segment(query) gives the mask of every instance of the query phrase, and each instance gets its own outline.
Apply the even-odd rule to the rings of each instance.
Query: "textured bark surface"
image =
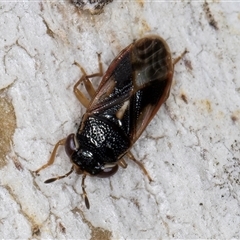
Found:
[[[1,155],[0,174],[0,237],[8,239],[22,238],[94,239],[225,238],[239,238],[240,212],[240,184],[239,179],[240,163],[240,61],[239,50],[240,30],[239,17],[240,3],[161,2],[151,1],[114,1],[104,7],[104,11],[97,16],[79,10],[68,0],[59,2],[47,1],[7,2],[0,3],[0,90],[1,101],[8,102],[9,111],[1,111],[1,122],[13,120],[5,145],[2,149],[8,150]],[[87,177],[85,183],[91,206],[90,210],[86,209],[82,198],[81,177],[75,173],[66,178],[47,185],[43,182],[49,178],[66,173],[70,170],[71,164],[63,149],[59,149],[55,163],[36,176],[31,172],[47,162],[54,145],[57,141],[76,131],[82,115],[85,110],[75,97],[72,90],[75,83],[82,76],[79,68],[73,64],[76,60],[90,74],[98,71],[97,52],[102,54],[103,66],[105,70],[117,54],[134,40],[142,37],[148,34],[156,34],[165,38],[175,59],[186,49],[190,52],[175,66],[173,85],[168,99],[132,149],[133,155],[143,163],[154,181],[150,183],[137,165],[129,160],[127,169],[121,169],[111,178],[103,179]],[[1,142],[6,131],[1,129]],[[98,84],[101,79],[96,79],[93,83]],[[1,128],[10,128],[2,123]]]

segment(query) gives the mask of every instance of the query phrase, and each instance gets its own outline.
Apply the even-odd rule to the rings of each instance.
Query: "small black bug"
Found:
[[[121,51],[119,55],[113,60],[103,77],[101,83],[96,91],[89,79],[90,78],[103,75],[102,66],[100,58],[100,54],[98,54],[99,66],[99,73],[88,75],[80,65],[76,63],[80,68],[83,74],[82,78],[74,85],[74,92],[79,101],[86,107],[86,112],[83,116],[80,125],[76,134],[71,134],[66,138],[59,141],[55,146],[48,163],[39,168],[36,173],[54,163],[57,148],[61,145],[65,145],[65,150],[73,165],[70,171],[64,175],[49,179],[44,183],[49,183],[68,176],[75,169],[77,173],[83,174],[82,182],[82,186],[86,207],[90,207],[85,189],[84,182],[87,175],[101,177],[108,177],[116,173],[118,169],[118,164],[126,169],[127,165],[123,158],[127,155],[132,160],[137,163],[151,181],[151,179],[141,162],[137,161],[130,151],[131,147],[136,141],[157,112],[160,107],[168,98],[172,81],[174,66],[186,52],[172,62],[170,50],[166,42],[159,36],[152,35],[137,40]],[[82,81],[91,99],[90,100],[77,88]]]

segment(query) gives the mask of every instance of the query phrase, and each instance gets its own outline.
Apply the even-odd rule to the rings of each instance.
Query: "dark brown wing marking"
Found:
[[[163,39],[157,36],[153,36],[141,39],[134,44],[132,52],[132,63],[134,71],[134,93],[130,99],[131,104],[130,109],[131,115],[130,120],[131,118],[132,144],[136,141],[146,127],[152,119],[160,107],[166,100],[168,97],[172,81],[173,69],[171,56],[169,48]]]
[[[133,88],[133,75],[131,61],[131,50],[133,43],[120,52],[118,56],[110,65],[103,78],[89,107],[88,110],[89,113],[96,113],[112,107],[120,103],[122,103],[126,100],[130,98]]]

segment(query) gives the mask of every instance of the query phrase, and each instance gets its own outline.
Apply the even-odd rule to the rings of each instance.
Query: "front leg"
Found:
[[[41,167],[35,171],[33,171],[37,174],[42,170],[53,164],[55,159],[56,153],[59,146],[64,145],[65,145],[66,139],[67,138],[65,138],[61,140],[57,142],[57,143],[54,147],[53,151],[47,163],[45,164]]]

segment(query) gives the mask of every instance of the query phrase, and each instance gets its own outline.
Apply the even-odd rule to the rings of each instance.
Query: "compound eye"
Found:
[[[117,163],[115,166],[111,167],[107,167],[105,168],[98,174],[96,176],[101,178],[105,178],[109,177],[113,175],[117,172],[118,168],[118,167]]]
[[[66,138],[65,145],[65,151],[69,157],[70,159],[72,155],[72,154],[78,150],[79,146],[76,139],[75,134],[71,134]]]

